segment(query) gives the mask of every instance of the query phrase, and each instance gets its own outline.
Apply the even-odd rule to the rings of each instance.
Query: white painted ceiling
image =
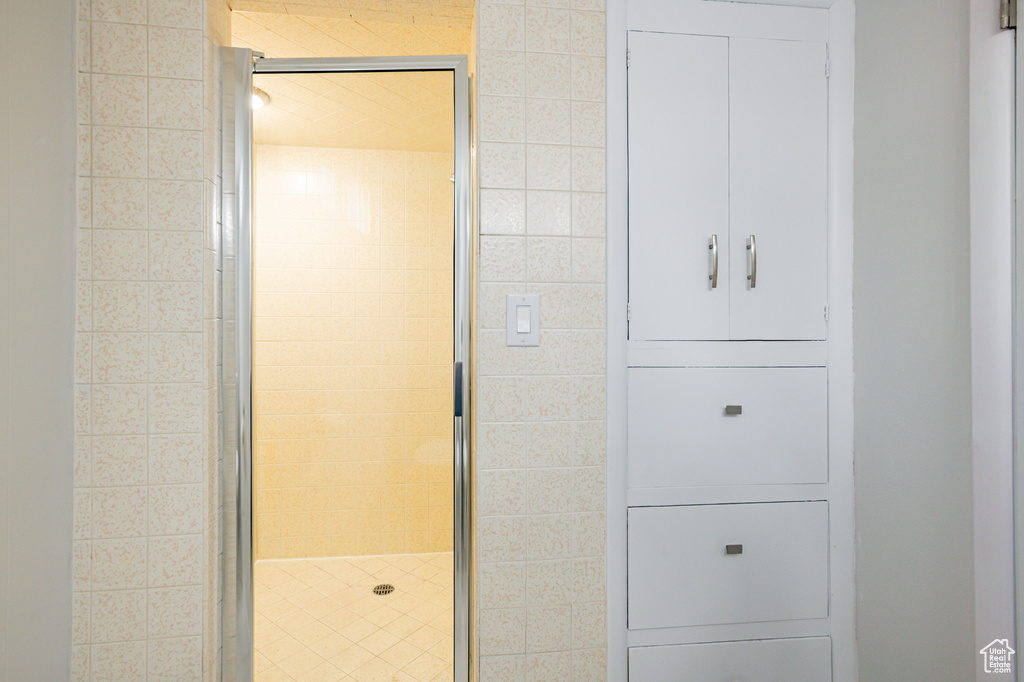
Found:
[[[453,128],[452,76],[445,72],[254,75],[254,85],[270,94],[270,104],[254,112],[254,135],[256,143],[306,146],[424,151],[451,151]],[[462,27],[354,20],[347,18],[233,11],[232,16],[232,44],[237,47],[247,47],[271,57],[340,57],[448,54],[469,54],[471,29]],[[279,3],[254,3],[267,6]]]

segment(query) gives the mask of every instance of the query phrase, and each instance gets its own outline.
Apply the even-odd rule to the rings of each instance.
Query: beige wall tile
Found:
[[[146,654],[147,646],[145,641],[133,641],[105,644],[92,645],[90,654],[92,679],[143,680],[146,676]]]
[[[94,74],[91,81],[91,117],[90,122],[94,125],[119,126],[146,126],[147,103],[146,78],[139,76]]]
[[[488,225],[488,234],[519,235],[525,234],[526,228],[526,193],[521,190],[487,189],[480,192],[481,225]]]
[[[203,564],[204,540],[201,534],[196,534],[150,538],[148,544],[147,587],[161,587],[197,584],[201,582]]]
[[[201,379],[203,368],[203,342],[202,335],[198,333],[182,333],[160,334],[149,334],[149,355],[148,380],[152,382],[196,382]]]
[[[579,682],[604,682],[607,678],[607,650],[605,646],[598,648],[578,649],[573,651],[573,679]]]
[[[488,188],[522,188],[526,186],[526,146],[521,144],[501,143],[481,143],[478,148],[478,159],[481,187]]]
[[[91,5],[91,18],[95,21],[104,21],[121,23],[142,24],[146,23],[146,10],[145,6],[131,0],[92,0]]]
[[[200,234],[193,232],[158,232],[149,237],[149,265],[150,279],[157,281],[200,281],[202,277],[202,239]]]
[[[165,78],[148,79],[148,126],[155,128],[171,128],[191,130],[201,130],[203,122],[203,85],[201,81]]]
[[[96,333],[91,336],[92,380],[97,383],[117,383],[142,382],[146,380],[147,364],[146,349],[147,339],[145,334],[116,332],[114,333]]]
[[[482,562],[495,561],[522,561],[526,559],[526,516],[498,516],[492,517],[482,516],[477,519],[477,559]]]
[[[564,651],[570,649],[573,642],[573,607],[566,605],[531,607],[527,607],[527,652],[537,652]],[[560,679],[554,677],[545,679]]]
[[[573,147],[572,152],[572,189],[576,191],[597,192],[603,192],[605,188],[605,154],[603,148],[591,147]]]
[[[201,80],[203,76],[202,31],[157,27],[149,27],[148,32],[148,73],[149,77],[170,78],[185,78],[195,80]]]
[[[514,609],[481,609],[479,613],[479,648],[481,655],[496,655],[521,653],[525,651],[526,609],[522,608]]]
[[[193,583],[215,600],[215,571],[203,576],[203,565],[216,560],[216,501],[210,505],[216,450],[203,439],[217,431],[216,392],[202,393],[204,333],[211,335],[211,371],[216,372],[216,322],[202,323],[204,300],[211,299],[218,255],[203,255],[199,230],[204,226],[204,205],[213,211],[216,186],[204,197],[201,182],[206,162],[213,170],[216,156],[205,159],[203,139],[215,140],[216,100],[205,113],[202,102],[204,3],[199,0],[79,0],[79,70],[78,89],[79,148],[77,329],[84,332],[76,342],[75,430],[80,436],[75,455],[75,587],[82,592],[75,607],[75,679],[147,679],[199,679],[203,649],[201,640],[163,640],[148,651],[146,640],[160,630],[147,592],[173,581]],[[164,506],[150,518],[150,484],[158,495],[167,484],[193,484],[199,495],[187,496],[189,509]],[[194,529],[192,535],[170,538],[146,537],[154,532],[181,532]],[[216,643],[216,619],[207,622],[208,640]],[[153,430],[189,430],[155,437]],[[211,304],[204,311],[214,317],[217,309]],[[203,517],[204,495],[210,512]],[[198,510],[198,525],[190,518]]]
[[[165,130],[149,129],[148,134],[149,153],[148,160],[148,169],[149,177],[167,180],[201,180],[203,175],[203,159],[202,134],[197,131]]]
[[[92,226],[96,228],[121,229],[145,229],[147,225],[147,201],[146,180],[103,178],[96,178],[91,181],[92,207]]]
[[[94,385],[92,392],[92,432],[97,435],[141,434],[146,432],[147,407],[145,398],[146,390],[145,385],[129,384]]]
[[[604,101],[605,97],[605,59],[601,57],[578,56],[574,55],[571,62],[572,98],[579,100]]]
[[[522,281],[526,279],[526,241],[523,237],[483,236],[480,240],[480,250],[479,259],[481,271],[481,277],[491,281]]]
[[[528,606],[543,606],[559,604],[570,604],[573,600],[573,569],[571,560],[565,559],[526,562],[527,573],[526,580],[526,597]]]
[[[203,454],[201,436],[194,434],[186,435],[149,435],[149,483],[154,484],[199,483],[202,475],[202,465],[201,460]]]
[[[91,568],[92,590],[114,590],[146,588],[147,542],[146,538],[118,538],[114,539],[92,541],[92,564]]]
[[[148,184],[149,199],[148,206],[149,229],[154,230],[173,230],[196,231],[201,229],[202,221],[203,190],[200,181],[184,182],[151,180]]]
[[[117,591],[92,592],[91,616],[91,641],[101,643],[144,639],[146,635],[146,612],[147,590],[117,590]],[[94,676],[102,669],[102,656],[94,661]]]
[[[571,46],[573,54],[584,55],[605,56],[605,23],[604,12],[582,11],[573,11],[571,17],[572,28],[571,33]]]
[[[162,26],[195,29],[202,29],[204,19],[203,14],[204,4],[198,0],[148,0],[148,24],[155,26]]]
[[[522,7],[511,5],[502,5],[484,4],[479,7],[479,33],[478,44],[483,49],[506,50],[524,50],[524,12]]]
[[[150,638],[175,637],[202,634],[202,588],[198,586],[155,588],[148,591],[148,633]]]
[[[91,537],[98,538],[125,537],[138,537],[146,535],[146,488],[141,486],[96,489],[91,492]]]
[[[149,535],[162,535],[196,533],[202,531],[202,486],[190,484],[186,485],[150,486],[148,492],[149,521],[148,525]]]
[[[570,651],[558,651],[549,653],[527,654],[526,682],[540,682],[544,680],[567,679],[572,675],[572,657]]]
[[[524,142],[526,138],[526,101],[521,97],[509,97],[480,97],[478,103],[478,139],[482,141],[511,142]],[[489,224],[482,221],[482,225]]]
[[[127,127],[105,126],[93,126],[91,144],[91,167],[93,176],[129,178],[143,178],[147,176],[146,154],[147,150],[147,138],[145,129]]]
[[[201,680],[203,672],[203,660],[202,637],[195,636],[163,639],[151,639],[148,643],[148,680],[179,680],[183,681]]]
[[[525,58],[525,93],[527,97],[555,98],[566,99],[570,97],[570,59],[568,55],[533,53],[526,53]]]
[[[604,602],[592,602],[594,603],[573,604],[572,609],[572,644],[574,648],[579,649],[602,647],[606,644],[606,630],[605,607]]]
[[[202,284],[162,283],[150,283],[149,288],[149,331],[160,331],[197,332],[202,330]]]
[[[200,431],[202,426],[202,389],[200,384],[149,384],[148,397],[149,433],[184,433]]]
[[[570,14],[568,10],[562,9],[530,6],[526,8],[526,50],[532,52],[539,52],[568,53],[570,41]],[[481,25],[481,33],[485,32],[485,27]]]
[[[105,230],[93,229],[92,234],[92,276],[97,280],[148,280],[148,265],[147,261],[148,245],[148,233],[143,230]]]
[[[146,437],[140,436],[97,436],[92,439],[92,466],[91,485],[97,487],[134,485],[145,485],[147,481],[147,468]]]
[[[588,193],[574,192],[572,196],[572,235],[580,237],[605,237],[605,197],[603,193]]]
[[[89,68],[96,73],[131,75],[146,75],[147,51],[147,32],[144,26],[94,21],[91,24],[91,60]]]

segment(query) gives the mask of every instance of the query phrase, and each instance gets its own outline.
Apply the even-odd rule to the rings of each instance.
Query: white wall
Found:
[[[71,632],[72,402],[74,266],[74,202],[75,124],[73,58],[75,7],[70,0],[0,1],[0,53],[4,58],[0,77],[0,277],[0,511],[0,681],[68,679]]]
[[[971,432],[971,375],[968,144],[968,0],[857,0],[855,145],[854,358],[856,376],[855,429],[858,551],[857,562],[859,667],[861,680],[965,680],[974,678],[975,640]]]
[[[970,37],[970,110],[971,292],[973,419],[975,613],[977,651],[996,638],[1014,638],[1013,463],[1012,319],[1014,192],[1014,32],[999,29],[999,4],[988,0],[971,0]],[[979,681],[987,678],[981,657],[976,656],[976,674]]]

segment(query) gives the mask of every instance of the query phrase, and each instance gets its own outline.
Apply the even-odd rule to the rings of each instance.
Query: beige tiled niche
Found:
[[[453,297],[453,215],[452,154],[257,145],[254,268],[254,349],[256,525],[256,559],[444,552],[452,550],[452,404],[451,385]]]

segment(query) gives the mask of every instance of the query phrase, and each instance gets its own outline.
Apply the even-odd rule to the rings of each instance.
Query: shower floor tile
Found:
[[[289,681],[322,682],[450,682],[453,678],[453,555],[449,553],[329,558],[270,560],[257,561],[254,569],[255,615],[254,623],[255,679],[259,682]],[[372,593],[375,586],[383,584],[394,585],[394,591],[383,596]]]

